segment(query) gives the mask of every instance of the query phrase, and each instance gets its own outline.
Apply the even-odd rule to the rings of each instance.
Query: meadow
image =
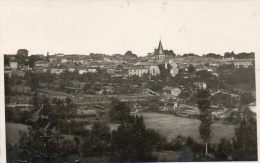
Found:
[[[145,112],[147,113],[138,113],[138,115],[142,115],[144,118],[145,123],[147,128],[149,128],[153,129],[157,131],[161,134],[167,137],[167,140],[170,141],[180,135],[187,137],[189,136],[191,137],[198,142],[199,142],[203,141],[200,139],[199,132],[198,128],[200,124],[200,122],[198,119],[194,119],[185,117],[180,117],[173,115],[158,113],[149,113]],[[217,121],[212,124],[212,132],[211,143],[219,143],[220,139],[224,137],[229,139],[233,137],[234,135],[234,131],[235,125],[226,123],[222,121]]]

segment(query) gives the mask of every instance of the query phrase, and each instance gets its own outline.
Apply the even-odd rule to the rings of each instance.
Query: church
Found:
[[[161,41],[160,39],[159,43],[158,48],[154,50],[153,56],[149,59],[160,61],[162,61],[166,59],[163,48]]]
[[[171,76],[175,76],[178,72],[177,64],[174,62],[173,58],[166,58],[166,56],[164,52],[161,40],[159,42],[158,48],[153,51],[155,52],[151,55],[148,55],[146,59],[138,62],[136,63],[131,67],[129,67],[128,74],[130,76],[136,75],[140,77],[146,74],[154,76],[156,75],[160,75],[161,71],[164,71],[161,69],[169,70]]]

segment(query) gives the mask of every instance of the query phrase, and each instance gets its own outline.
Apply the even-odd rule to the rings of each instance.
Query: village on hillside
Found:
[[[201,111],[198,102],[198,92],[205,90],[210,94],[208,98],[210,102],[209,106],[212,118],[212,135],[207,160],[234,160],[238,159],[230,153],[224,156],[218,153],[217,145],[236,136],[235,128],[239,126],[241,121],[249,116],[255,118],[256,95],[255,80],[255,53],[240,52],[242,53],[227,52],[221,55],[212,53],[196,55],[192,53],[180,55],[175,54],[173,50],[165,50],[161,41],[151,54],[139,56],[129,50],[124,54],[115,54],[111,55],[94,53],[88,55],[78,54],[30,54],[29,49],[19,49],[16,54],[4,54],[6,131],[7,135],[7,157],[10,162],[27,160],[33,155],[34,159],[46,158],[48,154],[49,159],[86,160],[82,162],[103,161],[119,156],[125,159],[125,154],[132,151],[122,151],[120,144],[121,138],[119,131],[125,123],[124,118],[128,112],[134,117],[133,123],[138,123],[138,117],[142,115],[144,123],[150,134],[160,141],[155,143],[148,151],[153,154],[152,158],[146,152],[141,151],[144,160],[151,160],[156,159],[160,161],[186,161],[190,159],[200,161],[204,159],[200,154],[201,140],[198,127],[201,119]],[[41,141],[44,145],[44,150],[40,144],[29,147],[29,141],[27,132],[41,135]],[[193,144],[190,148],[192,155],[184,158],[182,144],[184,140]],[[47,143],[52,141],[60,143],[62,136],[63,146],[57,150],[62,152],[55,152],[55,148]],[[100,139],[96,140],[98,136],[91,137],[93,129],[102,130]],[[107,129],[112,131],[112,138],[106,134]],[[42,151],[33,154],[32,149]],[[100,123],[107,125],[99,128]],[[132,153],[135,159],[140,158]],[[160,136],[152,132],[158,132]],[[48,144],[52,147],[47,149]],[[99,143],[93,145],[94,141]],[[143,141],[139,139],[135,142]],[[108,153],[114,150],[114,153]],[[117,136],[116,140],[112,139]]]

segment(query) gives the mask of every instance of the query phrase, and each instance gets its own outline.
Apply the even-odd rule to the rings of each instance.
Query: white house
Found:
[[[149,74],[154,75],[159,75],[160,74],[160,70],[158,66],[159,65],[150,65],[149,68]]]
[[[51,70],[50,68],[50,73],[53,74],[59,75],[64,72],[64,69],[52,68]]]
[[[200,89],[206,89],[207,87],[206,83],[204,82],[194,82],[193,85],[195,88]]]
[[[128,75],[130,76],[134,76],[135,75],[140,77],[144,75],[144,74],[148,74],[148,72],[149,72],[147,68],[143,66],[132,66],[134,67],[130,67],[128,70]]]
[[[68,63],[68,59],[64,58],[62,58],[61,61],[61,63]]]
[[[179,96],[178,95],[181,93],[181,89],[176,87],[165,86],[162,90],[163,94],[168,95],[174,96],[175,98]]]
[[[49,66],[50,62],[46,61],[39,61],[35,62],[35,67],[43,67],[47,68]]]
[[[10,63],[10,68],[14,70],[16,70],[18,67],[18,62],[14,61],[10,61],[9,65]]]
[[[236,69],[237,68],[242,68],[240,67],[246,68],[250,68],[248,67],[253,66],[253,64],[254,60],[252,59],[237,59],[235,60],[229,61],[229,63],[233,63]]]
[[[84,69],[79,69],[79,74],[81,75],[87,73],[96,73],[97,71],[97,69],[95,68],[86,68]]]

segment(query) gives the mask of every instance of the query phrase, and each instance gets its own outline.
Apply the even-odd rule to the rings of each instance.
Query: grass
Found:
[[[166,136],[169,141],[170,141],[175,138],[179,135],[186,136],[186,137],[190,136],[195,140],[199,142],[201,142],[198,129],[200,122],[200,120],[183,117],[178,117],[173,115],[157,113],[140,113],[137,115],[142,115],[144,118],[145,123],[147,127],[153,129]],[[220,121],[219,121],[212,124],[212,132],[211,143],[218,143],[222,137],[230,138],[234,136],[234,131],[235,125],[224,123]],[[17,143],[19,139],[20,135],[19,136],[19,131],[28,131],[28,126],[23,124],[15,123],[6,123],[6,142],[13,145]],[[110,124],[110,126],[112,130],[118,127],[118,124]],[[92,126],[90,125],[85,128],[89,128]]]
[[[17,144],[19,140],[20,136],[19,132],[22,131],[28,131],[28,126],[23,124],[15,123],[8,123],[10,122],[6,123],[6,143],[13,145]]]
[[[149,128],[153,129],[157,131],[161,134],[167,137],[167,140],[170,141],[180,135],[187,137],[189,136],[193,138],[195,141],[199,142],[203,141],[200,138],[198,128],[200,124],[200,120],[183,117],[178,117],[173,115],[157,113],[140,113],[137,115],[142,115],[144,118],[145,123],[147,128]],[[231,124],[227,124],[220,121],[212,123],[212,132],[211,143],[219,143],[220,139],[223,137],[230,138],[234,136],[234,130],[235,126]]]

